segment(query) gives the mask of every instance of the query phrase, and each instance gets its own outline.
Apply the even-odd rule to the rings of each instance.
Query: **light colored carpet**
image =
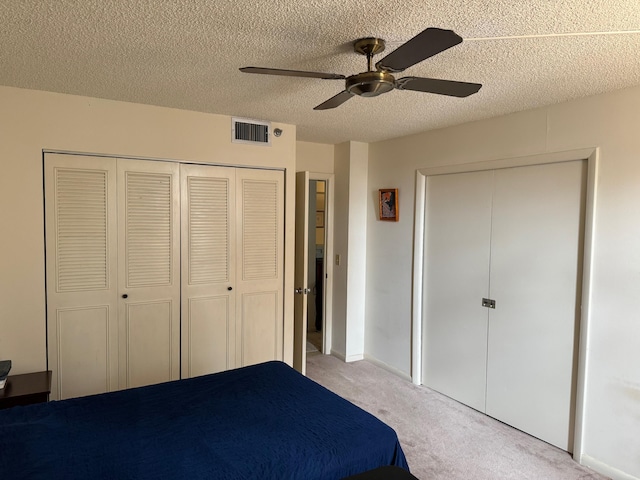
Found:
[[[315,345],[314,345],[309,341],[307,341],[306,346],[306,352],[309,353],[318,352],[318,350]]]
[[[347,364],[334,357],[318,353],[307,356],[307,376],[374,415],[396,430],[412,473],[421,480],[503,480],[602,480],[606,478],[578,464],[565,452],[463,405],[426,387],[419,387],[367,361],[361,361]]]

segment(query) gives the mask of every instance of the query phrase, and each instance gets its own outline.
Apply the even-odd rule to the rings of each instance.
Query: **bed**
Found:
[[[338,479],[387,465],[394,465],[408,470],[406,459],[394,430],[368,413],[300,374],[282,362],[269,362],[221,373],[121,391],[0,411],[0,474],[1,478],[130,479],[306,479]]]

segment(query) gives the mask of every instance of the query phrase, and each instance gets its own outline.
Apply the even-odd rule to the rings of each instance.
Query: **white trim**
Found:
[[[423,281],[424,239],[424,219],[426,195],[426,180],[428,176],[478,171],[581,160],[587,159],[587,195],[585,209],[585,225],[583,251],[583,267],[580,330],[578,344],[578,359],[574,419],[574,434],[573,457],[579,463],[588,465],[586,457],[583,453],[583,428],[585,409],[586,372],[588,367],[587,353],[589,344],[589,337],[592,269],[594,252],[593,234],[595,230],[595,219],[599,147],[587,148],[520,157],[509,158],[456,165],[425,168],[416,170],[416,188],[414,222],[414,249],[412,303],[412,361],[411,368],[413,384],[422,385],[422,303]]]
[[[417,171],[415,185],[414,228],[413,263],[413,283],[412,306],[412,353],[411,380],[413,384],[418,385],[422,384],[421,359],[422,337],[422,303],[423,281],[424,237],[424,222],[426,191],[426,176]]]
[[[322,180],[326,182],[325,189],[325,250],[324,254],[325,258],[325,270],[324,301],[323,312],[324,316],[322,354],[333,354],[331,349],[332,343],[332,323],[333,301],[333,271],[334,267],[333,258],[333,240],[334,206],[335,174],[323,173],[309,172],[309,180]]]
[[[597,151],[596,147],[587,148],[519,157],[512,157],[501,159],[496,159],[487,161],[425,168],[416,170],[423,176],[430,176],[447,174],[472,172],[505,168],[511,168],[523,166],[538,165],[588,159]]]
[[[140,156],[125,154],[100,153],[53,149],[42,149],[43,155],[50,154],[57,154],[79,156],[86,156],[106,158],[114,158],[130,160],[147,160],[151,161],[176,163],[192,165],[215,166],[237,168],[243,168],[265,170],[269,170],[286,171],[286,167],[277,167],[260,165],[228,163],[212,162],[202,160],[166,158],[167,157],[158,157]]]
[[[344,360],[347,363],[363,360],[364,358],[364,354],[354,354],[352,355],[346,356]]]
[[[633,476],[591,457],[587,455],[583,455],[581,464],[592,469],[597,472],[603,475],[612,479],[621,480],[640,480],[640,478]]]
[[[340,352],[334,351],[336,350],[331,350],[331,355],[334,356],[339,359],[346,363],[348,363],[363,360],[365,355],[361,354],[356,354],[348,356]]]
[[[334,356],[344,362],[346,362],[346,358],[344,354],[344,353],[339,352],[334,350],[330,350],[330,355]]]
[[[596,210],[595,205],[597,194],[597,182],[600,151],[595,147],[587,158],[587,177],[584,234],[582,288],[580,329],[578,343],[578,357],[575,404],[575,413],[573,457],[578,463],[583,463],[583,451],[584,435],[583,426],[585,422],[585,394],[587,386],[587,380],[586,373],[588,369],[588,360],[587,353],[589,349],[590,327],[593,272],[592,268],[594,255],[594,236],[596,219],[595,214]]]
[[[365,354],[363,359],[393,374],[409,382],[413,381],[412,380],[411,376],[381,361],[376,358],[369,355]]]

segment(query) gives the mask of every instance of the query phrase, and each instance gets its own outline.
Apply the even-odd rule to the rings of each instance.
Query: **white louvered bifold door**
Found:
[[[282,360],[283,340],[283,308],[284,196],[284,172],[280,171],[247,169],[237,169],[237,203],[236,216],[238,236],[238,272],[236,284],[237,314],[237,366],[244,366],[270,360]]]
[[[48,367],[52,372],[51,399],[55,400],[105,392],[118,389],[117,322],[117,294],[116,255],[117,251],[116,204],[116,159],[83,156],[47,154],[45,158],[46,238]]]
[[[234,219],[235,209],[235,168],[189,165],[181,165],[182,227],[182,378],[190,377],[227,370],[235,367],[235,318],[236,314],[235,295],[235,280],[236,236]]]
[[[178,163],[118,159],[118,220],[119,332],[120,384],[123,389],[178,379],[180,375],[180,280],[179,167]]]

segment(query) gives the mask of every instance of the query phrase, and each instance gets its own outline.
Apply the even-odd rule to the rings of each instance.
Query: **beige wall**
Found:
[[[0,177],[0,315],[0,358],[13,360],[13,374],[42,370],[46,367],[46,348],[42,155],[43,150],[66,151],[220,164],[285,168],[286,195],[285,202],[285,360],[291,364],[293,353],[293,290],[294,188],[290,188],[295,182],[295,126],[276,124],[287,133],[281,137],[272,139],[272,147],[231,144],[231,117],[97,99],[4,87],[0,87],[0,163],[2,170]]]
[[[411,310],[413,219],[416,169],[426,167],[457,164],[594,147],[599,147],[600,159],[596,185],[592,293],[588,339],[582,462],[615,478],[640,478],[640,319],[640,93],[637,87],[502,117],[372,144],[369,149],[369,196],[379,188],[399,187],[400,221],[395,224],[377,221],[377,207],[373,201],[369,205],[367,239],[367,317],[365,353],[406,374],[410,374],[411,358]]]
[[[318,173],[334,173],[334,145],[298,141],[296,144],[296,171],[306,171]]]

